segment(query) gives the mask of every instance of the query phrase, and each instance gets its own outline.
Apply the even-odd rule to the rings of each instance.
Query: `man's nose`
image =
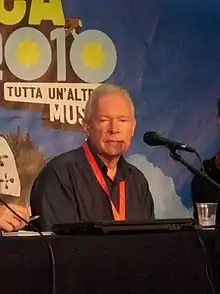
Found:
[[[110,122],[109,129],[110,134],[111,133],[115,133],[119,132],[119,125],[117,121],[115,120],[111,120]]]

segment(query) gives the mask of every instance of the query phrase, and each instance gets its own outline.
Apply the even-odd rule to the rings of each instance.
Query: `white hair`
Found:
[[[132,115],[134,119],[135,117],[135,112],[133,103],[127,90],[119,86],[111,84],[102,84],[96,88],[92,93],[87,101],[84,113],[84,119],[85,121],[89,121],[91,117],[94,106],[100,97],[105,95],[116,94],[116,93],[122,95],[120,96],[124,97],[130,102],[132,110]]]

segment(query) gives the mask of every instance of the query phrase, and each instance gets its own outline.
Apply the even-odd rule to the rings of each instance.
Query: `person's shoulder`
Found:
[[[60,154],[52,158],[47,164],[48,168],[55,168],[61,166],[66,166],[70,163],[78,162],[83,159],[83,151],[82,147],[81,147],[74,149]]]
[[[212,157],[204,160],[203,162],[204,168],[205,170],[215,167],[216,165],[215,160],[216,162],[216,155]]]
[[[78,148],[70,150],[66,152],[60,154],[50,159],[40,172],[38,176],[39,177],[43,176],[47,176],[49,174],[55,174],[59,175],[68,173],[68,168],[70,164],[73,165],[76,163],[82,164],[81,163],[84,159],[83,153],[84,155],[83,149],[82,147],[78,147]]]
[[[218,170],[216,166],[216,155],[202,161],[202,162],[204,169],[204,170],[209,176],[214,174],[218,173]],[[204,178],[202,178],[198,175],[194,175],[192,179],[191,184],[193,186],[197,185],[197,183],[199,184],[204,181]]]

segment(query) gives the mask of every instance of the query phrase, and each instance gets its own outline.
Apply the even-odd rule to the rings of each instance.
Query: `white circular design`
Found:
[[[8,67],[11,72],[17,77],[24,80],[29,81],[37,79],[44,75],[51,63],[51,48],[49,43],[47,39],[41,32],[34,28],[23,27],[14,31],[9,37],[5,45],[5,60]],[[38,62],[34,67],[26,68],[23,64],[19,64],[16,54],[19,44],[28,40],[37,44],[37,48],[40,52],[40,55],[37,60]]]
[[[86,30],[78,35],[72,44],[70,51],[70,62],[73,70],[77,75],[81,79],[86,82],[93,83],[100,83],[106,80],[113,72],[116,66],[117,60],[117,55],[115,47],[113,43],[109,37],[104,33],[100,31],[96,30]],[[106,56],[103,62],[103,67],[98,69],[91,69],[85,66],[82,59],[81,55],[83,52],[84,46],[89,43],[96,43],[102,47],[102,51]]]

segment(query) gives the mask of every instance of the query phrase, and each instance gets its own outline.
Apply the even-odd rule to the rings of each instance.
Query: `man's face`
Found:
[[[89,122],[85,123],[84,128],[86,132],[89,139],[94,146],[97,150],[99,154],[111,158],[118,157],[123,153],[127,151],[130,145],[131,139],[134,133],[136,123],[132,111],[132,106],[129,100],[127,99],[119,93],[105,95],[99,98],[93,107],[91,116]]]

